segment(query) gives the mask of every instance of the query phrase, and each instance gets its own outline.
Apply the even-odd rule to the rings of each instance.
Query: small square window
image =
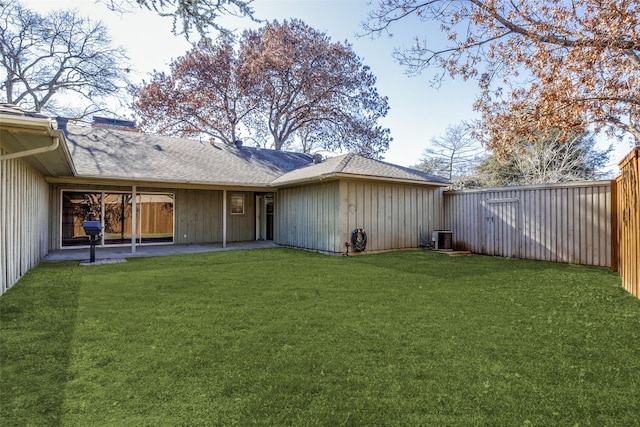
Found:
[[[245,213],[244,210],[244,194],[232,194],[231,197],[231,214],[234,215],[242,215]]]

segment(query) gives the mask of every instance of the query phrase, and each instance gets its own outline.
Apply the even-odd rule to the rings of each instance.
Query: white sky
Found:
[[[360,38],[355,35],[363,32],[360,24],[377,2],[368,0],[255,0],[253,4],[256,18],[268,20],[298,18],[315,28],[326,33],[334,41],[349,41],[358,55],[378,79],[377,86],[379,94],[389,98],[390,110],[387,116],[381,121],[381,125],[390,128],[393,141],[384,157],[386,161],[405,166],[416,164],[432,138],[442,136],[448,126],[479,117],[471,108],[477,93],[476,83],[457,80],[448,80],[438,89],[430,87],[429,80],[437,70],[415,77],[407,77],[405,69],[394,61],[392,54],[394,48],[411,44],[415,36],[422,39],[431,31],[430,37],[439,37],[438,29],[429,29],[428,24],[408,20],[392,26],[393,37]],[[82,15],[101,20],[108,26],[115,45],[123,46],[131,60],[133,79],[136,84],[155,70],[167,70],[172,60],[184,54],[190,47],[184,37],[171,35],[172,21],[145,10],[121,15],[108,11],[103,3],[92,0],[22,0],[23,4],[33,10],[43,12],[57,8],[77,8]],[[260,25],[245,19],[221,21],[223,25],[235,28],[240,32],[247,27],[256,28]],[[614,171],[618,162],[629,150],[630,146],[620,144],[610,160]]]

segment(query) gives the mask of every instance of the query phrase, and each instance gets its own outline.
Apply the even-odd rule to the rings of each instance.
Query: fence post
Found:
[[[618,258],[619,254],[619,244],[620,242],[618,224],[618,195],[617,180],[613,179],[611,182],[611,270],[617,272],[618,272],[619,260]]]

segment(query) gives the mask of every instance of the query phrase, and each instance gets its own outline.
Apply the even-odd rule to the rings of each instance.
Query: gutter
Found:
[[[251,183],[215,182],[199,181],[158,179],[139,177],[104,176],[94,175],[77,175],[72,177],[46,177],[45,180],[51,183],[60,183],[67,184],[71,183],[84,184],[104,184],[108,181],[108,184],[128,186],[134,185],[141,186],[165,187],[174,188],[196,188],[222,190],[225,189],[232,191],[273,191],[269,184]]]
[[[48,146],[25,150],[18,152],[0,155],[0,161],[31,156],[53,151],[57,150],[60,146],[72,175],[78,175],[66,143],[60,144],[60,140],[65,138],[63,130],[54,129],[51,119],[45,117],[41,118],[18,116],[10,116],[2,115],[0,118],[0,125],[9,126],[25,129],[28,131],[36,131],[40,130],[53,139],[52,143]]]
[[[55,151],[59,146],[59,137],[54,137],[51,145],[43,147],[21,151],[19,152],[2,155],[0,155],[0,160],[8,160],[13,159],[35,155],[45,153],[51,151]]]

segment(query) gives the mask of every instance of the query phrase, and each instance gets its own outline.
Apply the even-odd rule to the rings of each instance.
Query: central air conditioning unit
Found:
[[[436,250],[453,250],[452,239],[452,231],[446,230],[435,230],[432,234],[432,243],[431,241],[432,247]]]

